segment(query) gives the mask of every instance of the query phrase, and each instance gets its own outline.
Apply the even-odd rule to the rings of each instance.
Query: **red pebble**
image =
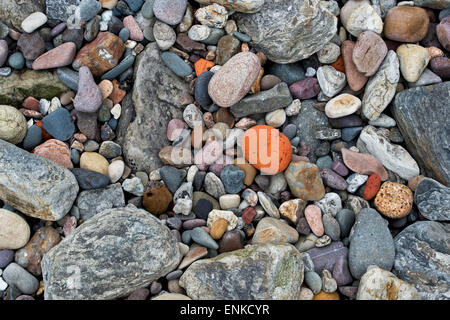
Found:
[[[245,224],[250,224],[253,220],[256,215],[256,212],[254,208],[252,207],[246,207],[242,212],[242,220],[243,220]]]
[[[374,174],[370,175],[366,183],[363,194],[363,198],[368,201],[374,198],[379,190],[381,185],[381,180],[379,175],[377,174]]]

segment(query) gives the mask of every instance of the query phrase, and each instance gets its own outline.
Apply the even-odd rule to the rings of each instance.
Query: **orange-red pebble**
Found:
[[[206,60],[206,59],[201,58],[194,63],[195,70],[197,77],[204,72],[208,71],[208,70],[214,66],[214,62]]]
[[[377,174],[374,174],[370,175],[366,183],[363,194],[363,198],[368,201],[374,198],[379,190],[381,185],[381,180],[379,175]]]
[[[291,161],[292,153],[292,149],[291,144],[288,138],[278,130],[268,125],[257,125],[247,130],[242,138],[241,143],[245,158],[249,163],[262,172],[268,174],[276,174],[285,170]]]
[[[42,140],[45,141],[50,139],[53,137],[43,128],[42,121],[40,121],[35,124],[40,127],[42,131]]]
[[[336,61],[331,64],[332,68],[333,67],[337,70],[341,72],[345,72],[344,60],[343,59],[342,55],[340,55]]]

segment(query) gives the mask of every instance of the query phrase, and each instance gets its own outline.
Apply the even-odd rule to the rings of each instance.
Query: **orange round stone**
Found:
[[[292,149],[291,144],[288,138],[278,130],[268,125],[257,125],[247,130],[242,138],[241,143],[245,158],[249,163],[262,172],[268,174],[276,174],[285,170],[291,161],[292,153]]]
[[[207,71],[215,65],[214,62],[206,60],[206,59],[201,58],[195,62],[194,65],[195,70],[197,77],[201,75],[202,73]]]

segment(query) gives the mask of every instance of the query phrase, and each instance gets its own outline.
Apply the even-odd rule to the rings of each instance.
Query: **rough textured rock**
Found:
[[[409,89],[403,91],[396,95],[393,105],[392,112],[400,130],[408,148],[414,158],[419,164],[425,174],[447,185],[450,185],[450,154],[448,151],[448,145],[450,137],[450,82],[445,82],[436,85]],[[423,107],[425,106],[432,112],[426,112]]]
[[[418,184],[414,196],[414,202],[422,215],[429,220],[448,221],[450,220],[450,188],[446,187],[438,182],[430,178],[423,178]]]
[[[116,183],[104,188],[81,191],[77,199],[77,205],[79,209],[80,217],[85,221],[91,218],[97,214],[107,209],[117,208],[125,206],[125,198],[120,183]]]
[[[158,156],[159,151],[170,143],[165,135],[168,122],[174,118],[182,119],[182,110],[179,106],[179,100],[189,92],[189,84],[170,71],[160,59],[159,47],[155,43],[151,43],[146,48],[137,58],[134,76],[135,81],[131,100],[128,95],[122,103],[122,114],[120,118],[118,130],[118,140],[122,147],[126,162],[133,170],[150,172],[162,166],[162,163]]]
[[[21,28],[21,24],[24,19],[32,13],[37,11],[44,12],[46,0],[23,0],[19,1],[15,0],[2,0],[0,8],[0,21],[6,24],[11,27],[13,27],[18,30],[22,30]]]
[[[239,0],[235,1],[223,0],[194,0],[201,4],[208,5],[212,3],[216,3],[220,4],[224,6],[228,9],[232,11],[242,12],[247,13],[253,13],[259,11],[264,3],[264,0]]]
[[[42,98],[50,100],[54,97],[60,95],[60,94],[69,90],[59,79],[55,72],[28,70],[24,72],[14,71],[9,77],[0,77],[0,104],[12,105],[17,107],[21,106],[23,100],[28,97],[31,96],[37,99],[41,99]]]
[[[76,179],[72,173],[68,170],[50,160],[32,154],[0,139],[0,198],[16,209],[28,215],[45,220],[55,221],[61,219],[71,208],[79,189]]]
[[[27,122],[23,114],[21,113],[14,107],[0,104],[0,139],[4,140],[11,143],[16,144],[20,143],[25,137],[27,133]]]
[[[397,277],[413,285],[417,290],[421,298],[425,300],[446,300],[450,299],[450,276],[449,272],[450,248],[450,227],[448,224],[431,221],[415,222],[406,228],[397,235],[394,240],[396,253],[393,272]]]
[[[83,224],[76,229],[58,245],[45,254],[42,263],[42,271],[45,289],[45,299],[49,300],[72,299],[113,299],[126,296],[140,287],[147,287],[153,281],[167,274],[176,268],[181,259],[177,243],[167,227],[163,226],[159,220],[144,210],[138,209],[131,205],[125,208],[106,210]]]
[[[358,287],[357,300],[420,300],[417,290],[410,284],[395,277],[395,275],[388,271],[382,269],[375,266],[371,266],[361,279]]]
[[[239,30],[252,38],[252,44],[255,49],[262,52],[271,60],[278,63],[289,63],[305,59],[321,49],[333,37],[337,30],[337,19],[327,10],[322,7],[317,0],[306,1],[302,0],[266,0],[260,11],[253,14],[242,14],[238,13],[233,16],[237,23]]]
[[[46,13],[48,18],[61,20],[64,21],[68,19],[72,15],[75,13],[76,6],[80,5],[81,0],[46,0]]]
[[[244,249],[222,254],[214,258],[194,262],[185,272],[180,279],[180,285],[186,289],[187,295],[193,299],[218,299],[241,300],[251,300],[274,299],[293,300],[297,299],[300,291],[300,286],[303,281],[303,271],[304,267],[300,253],[291,244],[262,244],[250,246]]]

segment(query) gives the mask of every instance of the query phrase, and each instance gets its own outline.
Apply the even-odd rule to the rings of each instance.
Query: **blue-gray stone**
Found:
[[[100,25],[101,17],[98,15],[97,15],[89,21],[86,25],[84,34],[84,38],[87,42],[91,42],[92,41],[96,38],[100,30]]]
[[[26,135],[23,141],[23,145],[24,149],[28,150],[32,150],[35,147],[41,143],[42,137],[42,131],[40,127],[36,125],[32,125],[28,130]]]
[[[137,12],[143,6],[144,0],[125,0],[125,1],[128,5],[129,8],[135,12]]]
[[[185,77],[189,75],[193,72],[192,68],[180,57],[176,54],[172,52],[171,52],[166,51],[161,54],[161,58],[168,68],[178,76],[181,77]]]
[[[109,185],[110,181],[109,177],[100,173],[93,171],[85,169],[79,168],[70,169],[76,178],[81,189],[86,190],[94,189],[103,188]]]
[[[325,234],[329,236],[330,237],[332,241],[339,241],[341,233],[340,232],[340,228],[339,224],[335,218],[334,218],[329,214],[324,214],[322,218],[323,222],[324,230]]]
[[[0,39],[4,39],[8,36],[9,32],[9,27],[0,21]]]
[[[133,77],[133,73],[134,73],[133,67],[129,67],[128,69],[121,74],[119,78],[119,82],[122,83],[128,79],[131,79]]]
[[[103,104],[99,109],[98,112],[98,118],[97,116],[98,121],[103,122],[103,123],[108,121],[110,120],[112,115],[111,114],[109,107]]]
[[[210,71],[206,71],[201,74],[197,79],[195,83],[195,100],[199,103],[201,107],[206,108],[212,104],[213,102],[209,95],[208,90],[208,85],[210,80],[214,74],[214,73]]]
[[[80,13],[80,17],[81,21],[87,22],[88,21],[95,17],[97,14],[101,9],[101,3],[96,0],[82,0],[79,6]]]
[[[0,76],[4,77],[8,77],[12,73],[12,69],[9,67],[2,67],[4,68],[0,68]]]
[[[439,12],[439,21],[442,21],[445,17],[450,16],[450,7],[444,9]]]
[[[127,3],[125,1],[119,0],[114,9],[116,9],[124,16],[133,15],[134,13],[129,7]]]
[[[111,118],[108,122],[108,124],[111,128],[112,130],[116,130],[118,124],[118,120],[114,118]]]
[[[80,156],[79,151],[75,149],[71,149],[71,158],[72,162],[74,165],[78,165],[80,160]]]
[[[153,5],[155,1],[156,0],[146,0],[141,9],[141,13],[144,18],[149,19],[153,17],[154,16],[153,9]]]
[[[51,135],[55,138],[61,141],[65,141],[71,138],[75,132],[75,126],[73,122],[70,114],[68,110],[64,108],[59,108],[43,118],[42,121],[43,128]]]
[[[294,138],[296,134],[297,130],[297,128],[294,123],[293,125],[292,123],[290,124],[288,124],[282,131],[283,134],[290,140]]]
[[[370,265],[375,265],[390,272],[394,263],[395,253],[394,241],[388,227],[388,223],[376,210],[369,208],[364,208],[359,212],[354,226],[350,235],[349,258],[349,266],[352,276],[357,279],[360,279]]]
[[[236,38],[243,42],[247,42],[246,43],[251,41],[251,37],[246,34],[236,31],[234,31],[233,34]]]
[[[316,294],[320,292],[322,288],[322,282],[321,277],[315,272],[313,271],[309,271],[305,273],[305,279],[304,277],[305,283],[311,290],[312,290],[314,294]]]
[[[200,42],[210,45],[217,45],[218,41],[225,35],[225,31],[222,29],[215,28],[211,28],[211,30],[210,34],[207,39],[206,39]]]
[[[130,67],[132,66],[135,60],[135,56],[132,54],[130,55],[129,55],[125,58],[115,67],[104,74],[101,78],[103,80],[108,79],[106,80],[111,80],[115,78],[121,74],[125,71]]]
[[[192,239],[192,230],[185,230],[182,234],[182,242],[185,244],[190,244],[190,243]]]
[[[19,70],[23,69],[25,65],[25,60],[23,54],[20,52],[14,52],[8,59],[8,63],[10,67],[14,69]]]
[[[204,230],[204,229],[200,227],[197,227],[192,230],[191,235],[192,240],[198,244],[199,244],[207,248],[214,249],[218,249],[219,246],[209,234],[209,233]]]
[[[0,250],[0,268],[2,269],[4,268],[12,262],[14,261],[14,258],[15,254],[13,250],[3,249],[5,250]]]
[[[348,128],[343,128],[341,131],[341,139],[347,142],[351,141],[358,136],[361,131],[362,131],[363,127],[352,127]]]
[[[290,140],[290,142],[293,147],[297,147],[300,142],[300,137],[294,137],[294,138]]]
[[[353,225],[355,220],[355,215],[353,211],[349,209],[341,209],[336,216],[336,219],[339,224],[339,225],[341,232],[341,237],[343,238],[348,236]]]
[[[124,43],[129,39],[130,33],[129,29],[125,28],[124,28],[119,32],[119,36]]]
[[[68,87],[74,91],[77,92],[78,88],[78,81],[79,77],[78,72],[74,71],[73,70],[66,67],[62,68],[58,68],[57,71],[58,78]]]
[[[268,69],[267,74],[272,74],[276,76],[284,82],[285,82],[289,85],[305,78],[305,72],[303,68],[300,63],[282,64],[273,63]]]
[[[327,168],[331,169],[332,163],[333,161],[331,157],[327,155],[328,156],[324,156],[317,159],[316,164],[319,168]]]
[[[245,176],[245,172],[239,168],[233,165],[228,165],[221,171],[220,176],[221,180],[225,188],[225,191],[230,194],[236,194],[240,192],[244,186],[243,183]]]
[[[173,193],[177,191],[180,186],[182,182],[182,178],[180,172],[177,168],[170,166],[163,166],[164,167],[161,167],[159,173],[160,171],[161,178],[164,182],[168,189]]]

